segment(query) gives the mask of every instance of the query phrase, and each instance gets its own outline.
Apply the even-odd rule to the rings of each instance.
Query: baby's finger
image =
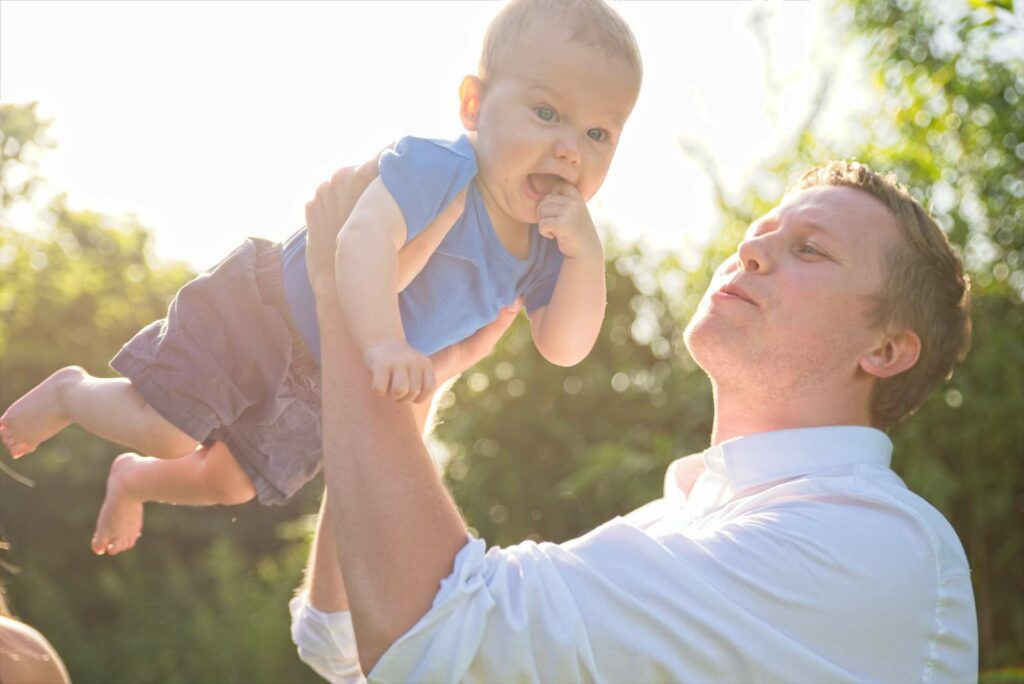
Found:
[[[429,357],[425,357],[415,372],[417,379],[417,392],[410,392],[408,400],[416,403],[420,403],[426,398],[432,395],[434,382],[433,375],[433,364]]]
[[[403,367],[396,368],[392,375],[390,391],[390,396],[397,401],[404,401],[409,392],[409,376],[407,368]]]
[[[418,401],[421,394],[424,382],[422,368],[416,367],[410,370],[408,393],[403,399],[405,401]]]
[[[388,393],[390,378],[390,369],[378,364],[371,369],[372,375],[372,389],[377,395],[383,397]]]
[[[581,199],[578,189],[572,184],[565,181],[559,181],[554,185],[549,194],[549,195],[559,195],[575,199]]]
[[[553,194],[547,194],[538,203],[538,211],[539,211],[546,207],[565,205],[570,201],[564,196]]]
[[[421,402],[427,400],[433,395],[436,390],[437,385],[436,381],[436,377],[432,363],[425,370],[424,375],[424,379],[421,393],[416,402]]]
[[[546,238],[556,238],[556,230],[558,226],[557,222],[549,218],[541,218],[538,222],[538,231],[540,235]]]

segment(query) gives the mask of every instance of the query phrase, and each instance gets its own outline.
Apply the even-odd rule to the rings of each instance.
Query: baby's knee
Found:
[[[204,472],[204,478],[210,487],[211,493],[219,505],[239,505],[252,500],[256,495],[255,486],[224,443],[216,442],[212,446],[202,448],[198,454],[201,458],[201,466]]]
[[[246,476],[240,479],[236,478],[227,478],[219,482],[216,491],[219,505],[239,505],[251,501],[256,495],[256,491],[254,485]]]

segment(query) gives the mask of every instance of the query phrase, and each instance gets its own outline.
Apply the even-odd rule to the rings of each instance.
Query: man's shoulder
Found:
[[[914,574],[933,568],[937,578],[968,572],[966,555],[954,529],[938,509],[913,491],[889,468],[865,464],[835,473],[825,473],[780,484],[762,495],[777,516],[782,533],[798,530],[849,550],[853,556],[864,558],[858,549],[871,549],[870,557],[886,556],[888,563],[901,565]]]
[[[909,488],[899,477],[892,473],[892,477],[865,487],[864,494],[872,499],[879,497],[890,506],[899,510],[914,522],[917,532],[929,541],[941,577],[969,572],[967,557],[956,531],[944,515],[930,502]]]

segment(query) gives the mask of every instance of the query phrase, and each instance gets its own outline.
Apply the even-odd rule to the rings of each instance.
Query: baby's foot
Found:
[[[54,373],[10,406],[0,419],[0,439],[14,458],[18,458],[35,450],[39,444],[54,435],[70,423],[61,401],[62,390],[69,384],[81,381],[86,375],[85,371],[78,367],[66,367]]]
[[[91,542],[91,549],[98,555],[114,555],[132,548],[141,534],[143,522],[143,502],[132,496],[128,485],[132,470],[148,459],[134,454],[126,453],[117,457],[112,464],[107,482],[106,495],[98,517],[96,529]]]

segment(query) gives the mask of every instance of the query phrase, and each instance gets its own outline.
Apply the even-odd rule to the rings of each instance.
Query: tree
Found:
[[[3,555],[3,568],[18,572],[6,579],[13,609],[55,643],[75,682],[140,682],[317,681],[315,674],[299,662],[288,636],[287,600],[300,577],[311,529],[318,491],[311,487],[286,507],[247,506],[198,510],[147,505],[145,534],[135,551],[113,558],[92,556],[88,545],[111,459],[120,449],[73,426],[10,467],[35,486],[28,487],[0,473],[0,534],[10,547]],[[106,374],[107,361],[141,326],[163,316],[171,296],[192,274],[184,265],[159,263],[149,252],[149,231],[135,221],[70,209],[62,196],[40,207],[30,190],[42,184],[28,165],[49,143],[33,105],[0,105],[0,186],[5,210],[20,203],[35,206],[40,225],[37,233],[21,232],[0,220],[0,411],[57,368],[76,362],[98,376]]]

